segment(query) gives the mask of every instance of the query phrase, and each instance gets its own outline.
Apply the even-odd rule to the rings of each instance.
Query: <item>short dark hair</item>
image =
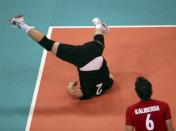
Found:
[[[137,94],[141,100],[145,101],[150,99],[150,98],[152,94],[152,83],[151,85],[150,81],[148,81],[145,77],[141,76],[139,77],[137,77],[135,84],[135,90],[137,93]]]

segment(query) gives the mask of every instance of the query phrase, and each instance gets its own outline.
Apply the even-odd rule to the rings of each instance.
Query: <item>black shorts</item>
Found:
[[[104,48],[104,36],[100,34],[94,36],[94,40],[86,43],[82,45],[72,45],[60,43],[60,44],[57,51],[57,56],[63,60],[68,62],[74,65],[79,68],[82,67],[95,58],[102,55]]]

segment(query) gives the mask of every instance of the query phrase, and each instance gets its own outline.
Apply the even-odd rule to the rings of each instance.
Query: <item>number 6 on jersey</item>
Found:
[[[151,114],[147,114],[146,122],[146,126],[147,130],[152,131],[154,128],[154,124],[153,120],[150,119]]]

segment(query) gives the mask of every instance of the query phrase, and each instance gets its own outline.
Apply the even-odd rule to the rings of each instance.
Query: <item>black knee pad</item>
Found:
[[[104,36],[102,34],[98,34],[94,36],[94,40],[99,42],[104,45]]]
[[[54,43],[56,42],[54,41],[49,39],[45,36],[41,39],[42,40],[38,42],[42,47],[49,51],[51,51],[52,48]]]

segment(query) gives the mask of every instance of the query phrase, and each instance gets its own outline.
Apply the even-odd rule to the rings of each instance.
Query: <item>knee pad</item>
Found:
[[[99,42],[104,45],[104,36],[102,34],[98,34],[94,36],[94,40]]]
[[[38,42],[42,47],[49,51],[51,51],[52,48],[54,43],[56,42],[54,41],[49,39],[45,36],[41,39],[42,40]]]

